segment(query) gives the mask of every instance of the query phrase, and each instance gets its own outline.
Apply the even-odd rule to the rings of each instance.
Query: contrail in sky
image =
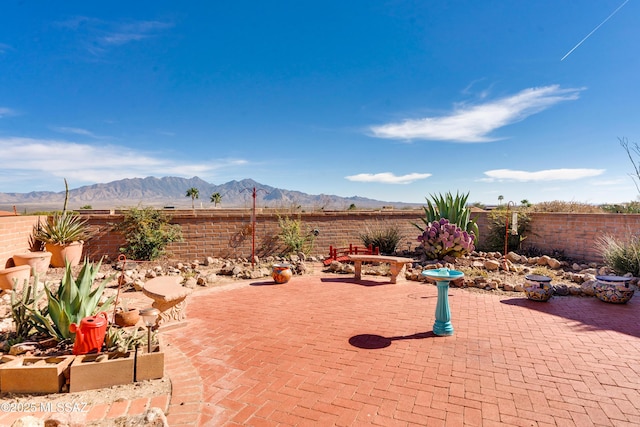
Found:
[[[604,24],[611,18],[623,7],[627,4],[629,0],[626,0],[617,8],[603,21],[597,26],[566,54],[561,58],[561,62],[562,61],[567,57],[585,41],[594,33]]]

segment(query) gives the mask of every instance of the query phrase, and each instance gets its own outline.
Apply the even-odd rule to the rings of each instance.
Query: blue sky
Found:
[[[309,193],[367,197],[386,201],[423,202],[427,195],[451,191],[470,192],[469,201],[495,204],[501,194],[507,202],[561,200],[594,203],[631,201],[639,195],[629,174],[634,170],[617,138],[640,143],[640,56],[638,51],[640,4],[637,0],[545,1],[210,1],[61,2],[9,0],[3,3],[0,26],[0,192],[63,191],[66,177],[71,188],[126,178],[153,176],[199,177],[214,184],[249,178],[267,185]]]

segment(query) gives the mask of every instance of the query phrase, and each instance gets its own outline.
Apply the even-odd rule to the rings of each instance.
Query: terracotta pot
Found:
[[[27,265],[31,267],[31,271],[32,275],[38,274],[40,276],[46,275],[48,269],[50,264],[52,255],[51,252],[41,251],[35,252],[28,252],[20,254],[16,254],[12,257],[15,265],[18,266]]]
[[[10,290],[13,288],[14,280],[17,280],[17,284],[19,287],[23,286],[25,280],[29,280],[31,269],[29,266],[22,265],[24,266],[19,266],[11,267],[6,269],[0,270],[0,289]]]
[[[288,264],[274,264],[272,270],[272,277],[276,283],[280,284],[287,283],[291,278],[293,274],[291,270],[291,266]]]
[[[116,311],[114,320],[117,325],[122,327],[135,326],[138,322],[140,318],[139,309],[131,309],[127,311],[124,311],[120,309]]]
[[[51,266],[56,268],[65,267],[65,259],[69,262],[72,267],[77,266],[81,261],[83,249],[83,241],[78,241],[67,244],[46,243],[45,246],[46,250],[52,253],[51,262]]]

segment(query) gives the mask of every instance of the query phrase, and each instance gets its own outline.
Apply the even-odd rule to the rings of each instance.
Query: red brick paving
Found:
[[[362,426],[531,426],[640,425],[640,296],[625,305],[606,304],[594,298],[556,297],[547,303],[530,302],[519,295],[501,296],[450,288],[449,297],[455,334],[449,338],[432,335],[437,292],[435,286],[406,281],[384,285],[384,278],[369,278],[355,284],[349,276],[313,275],[296,277],[284,285],[270,285],[268,280],[200,291],[189,299],[187,327],[166,332],[168,342],[186,356],[195,371],[190,381],[181,380],[173,389],[190,402],[177,405],[173,395],[168,416],[172,425],[227,426]],[[181,414],[193,414],[200,406],[200,417],[187,424]],[[166,370],[173,381],[176,365]]]
[[[172,395],[94,406],[87,415],[87,420],[109,420],[124,413],[131,415],[149,407],[162,407],[171,426],[500,426],[640,426],[640,296],[636,296],[626,305],[605,304],[594,298],[556,297],[546,304],[528,301],[519,294],[500,296],[450,288],[449,297],[455,334],[450,337],[437,337],[432,334],[437,291],[434,286],[401,280],[396,285],[384,284],[384,278],[368,278],[356,283],[348,276],[312,275],[294,278],[287,284],[270,286],[268,280],[241,283],[198,292],[189,298],[187,327],[166,331],[166,373],[172,383]],[[0,413],[0,425],[8,425],[22,414]]]

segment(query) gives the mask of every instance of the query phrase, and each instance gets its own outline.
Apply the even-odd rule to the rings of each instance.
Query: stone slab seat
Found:
[[[412,264],[414,260],[410,258],[402,257],[378,255],[348,255],[350,261],[354,262],[355,276],[356,281],[361,279],[361,268],[362,262],[366,262],[389,263],[391,275],[390,282],[391,284],[395,284],[398,275],[407,264]]]
[[[176,326],[186,319],[186,298],[193,290],[184,287],[180,284],[182,276],[164,276],[151,279],[144,283],[142,293],[153,300],[152,306],[161,311],[156,321],[156,327],[161,327],[165,329],[170,326]]]

